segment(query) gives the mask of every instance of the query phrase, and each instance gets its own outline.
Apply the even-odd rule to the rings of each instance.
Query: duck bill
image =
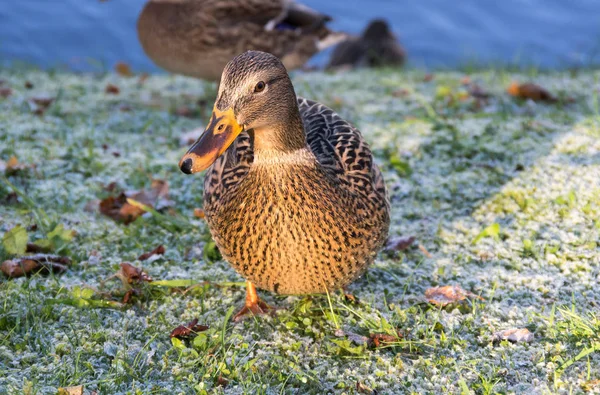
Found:
[[[203,133],[182,158],[179,163],[181,171],[187,174],[191,174],[199,172],[206,169],[212,165],[220,155],[224,153],[237,137],[244,128],[237,123],[232,107],[222,112],[215,107],[212,114],[209,124]]]

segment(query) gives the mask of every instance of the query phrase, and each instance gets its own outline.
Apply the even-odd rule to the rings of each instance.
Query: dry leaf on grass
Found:
[[[138,260],[142,261],[146,260],[155,255],[162,255],[164,254],[166,250],[164,246],[160,245],[150,252],[145,253],[141,254],[138,258]]]
[[[217,379],[217,385],[223,387],[227,386],[229,382],[229,380],[225,378],[220,375],[219,375]]]
[[[408,237],[395,237],[389,238],[387,242],[385,247],[385,251],[388,252],[404,251],[408,249],[412,245],[416,239],[413,235]]]
[[[7,175],[12,175],[16,173],[27,169],[33,167],[32,165],[27,165],[19,162],[16,156],[12,156],[5,162],[0,159],[0,172],[4,172]]]
[[[172,338],[174,337],[179,339],[188,338],[194,336],[199,332],[205,331],[210,328],[205,325],[198,325],[198,319],[193,319],[192,321],[186,324],[177,327],[171,331],[170,336]]]
[[[119,62],[115,64],[114,68],[115,72],[121,76],[128,77],[129,77],[133,76],[133,72],[132,72],[130,67],[127,63],[123,62]]]
[[[377,392],[369,387],[363,384],[359,381],[357,381],[356,385],[356,389],[358,393],[364,394],[373,395],[377,394]]]
[[[486,91],[478,85],[474,84],[470,86],[469,90],[469,94],[473,97],[477,99],[483,99],[481,100],[487,99],[491,97],[490,93]]]
[[[439,306],[443,307],[451,304],[461,302],[469,298],[475,298],[483,300],[483,298],[470,292],[466,291],[459,286],[455,285],[456,286],[442,286],[438,287],[430,288],[425,291],[425,297],[429,303]]]
[[[139,76],[137,83],[140,85],[143,85],[149,77],[149,74],[145,72]]]
[[[556,102],[557,98],[541,86],[531,83],[526,83],[520,84],[513,82],[506,91],[512,96],[522,99],[530,99],[536,101]]]
[[[57,394],[60,395],[83,395],[84,393],[84,387],[82,385],[78,386],[64,387],[58,388]]]
[[[43,115],[53,102],[56,98],[46,95],[40,95],[42,96],[32,97],[29,101],[32,112],[37,115]]]
[[[397,335],[393,335],[382,333],[372,333],[369,337],[370,342],[376,347],[384,346],[391,343],[396,343],[402,339],[402,335],[398,332]]]
[[[14,278],[25,276],[31,274],[39,273],[46,274],[51,272],[60,273],[66,271],[71,262],[70,258],[59,256],[42,254],[38,254],[5,261],[1,264],[0,269],[7,277]]]
[[[495,342],[499,342],[504,340],[508,340],[508,341],[513,343],[524,342],[530,342],[534,340],[534,335],[526,328],[515,329],[510,329],[497,332],[493,334],[492,341]]]
[[[423,79],[424,82],[429,82],[433,80],[435,78],[433,74],[429,73],[425,75]]]
[[[116,196],[111,196],[100,201],[99,207],[101,213],[115,220],[128,224],[134,221],[140,216],[145,213],[145,210],[136,205],[131,204],[128,199],[134,200],[145,206],[151,207],[158,210],[172,205],[172,203],[168,198],[169,189],[167,181],[158,179],[153,180],[149,190],[145,190],[122,193]]]
[[[120,93],[120,90],[116,85],[112,84],[107,84],[105,88],[105,93],[110,94],[115,94],[115,95]]]
[[[11,88],[3,87],[4,88],[0,88],[0,97],[5,98],[10,97],[8,96],[12,95],[12,90]]]
[[[116,275],[119,278],[125,283],[129,284],[143,282],[152,282],[153,280],[150,276],[141,269],[134,266],[126,262],[120,263],[120,268]]]
[[[24,83],[24,87],[27,89],[32,89],[34,87],[33,83],[29,82],[31,81],[27,81]]]

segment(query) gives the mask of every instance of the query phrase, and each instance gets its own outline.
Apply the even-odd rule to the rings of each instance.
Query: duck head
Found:
[[[219,90],[210,121],[204,132],[181,159],[179,166],[183,173],[190,174],[199,172],[209,167],[225,152],[243,130],[254,133],[255,146],[276,149],[284,151],[304,147],[304,135],[293,86],[285,68],[278,58],[268,53],[256,51],[248,51],[236,57],[226,65],[222,74]],[[300,132],[294,134],[293,129],[297,129],[300,122]]]

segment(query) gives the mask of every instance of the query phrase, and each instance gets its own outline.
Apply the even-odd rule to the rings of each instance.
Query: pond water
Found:
[[[303,0],[302,2],[334,17],[332,28],[358,34],[372,17],[385,17],[409,53],[409,62],[412,66],[428,68],[463,66],[472,63],[533,65],[548,68],[559,68],[595,65],[600,63],[600,0],[420,0]],[[135,22],[145,0],[20,0],[1,2],[0,7],[0,63],[24,62],[44,67],[66,67],[77,70],[108,69],[118,61],[126,61],[136,70],[153,71],[157,69],[143,52],[137,40]],[[312,59],[312,64],[321,65],[326,61],[327,54],[322,54]]]

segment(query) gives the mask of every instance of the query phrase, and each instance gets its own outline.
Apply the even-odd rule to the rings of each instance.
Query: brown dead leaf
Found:
[[[585,391],[588,392],[592,392],[595,388],[600,387],[600,379],[596,379],[588,381],[587,381],[581,384],[581,388]]]
[[[114,68],[115,72],[121,76],[128,77],[130,77],[134,75],[130,67],[127,63],[123,62],[119,62],[115,64]]]
[[[475,84],[471,86],[469,90],[469,94],[473,97],[477,99],[487,99],[491,97],[490,93],[482,89],[479,85]]]
[[[430,73],[428,73],[424,76],[423,81],[425,82],[429,82],[433,80],[434,79],[434,75]]]
[[[205,331],[210,328],[205,325],[198,325],[198,319],[193,319],[192,321],[184,325],[179,326],[172,330],[169,337],[173,338],[174,337],[179,339],[188,338],[194,336],[199,332]]]
[[[66,271],[71,262],[70,258],[54,255],[38,254],[5,261],[1,264],[0,269],[7,277],[14,278],[25,276],[30,274],[39,273],[46,274],[50,272],[59,273]]]
[[[468,76],[464,76],[461,80],[461,84],[464,85],[470,85],[471,83],[471,78]]]
[[[191,118],[194,116],[194,109],[188,106],[180,106],[175,110],[175,114],[179,116],[181,116]]]
[[[508,340],[508,341],[513,343],[524,342],[530,342],[534,340],[534,335],[526,328],[515,329],[510,329],[497,332],[493,334],[492,339],[493,342],[499,342],[504,340]]]
[[[0,89],[0,97],[5,98],[9,97],[13,93],[11,88],[5,87],[1,88]]]
[[[51,247],[45,247],[32,243],[27,243],[26,252],[29,253],[47,253],[51,251]]]
[[[465,300],[468,298],[475,298],[483,300],[483,298],[470,292],[466,291],[457,285],[453,286],[442,286],[438,287],[430,288],[425,291],[425,299],[432,304],[443,307],[450,304],[460,302]]]
[[[125,193],[121,193],[117,196],[111,196],[100,201],[100,212],[105,215],[118,221],[128,224],[134,221],[146,212],[141,208],[131,204],[126,200],[130,198],[146,206],[152,207],[156,209],[160,209],[172,205],[172,202],[168,198],[169,189],[167,181],[158,179],[152,181],[150,189]]]
[[[348,302],[355,304],[359,304],[360,302],[358,298],[354,295],[348,292],[344,292],[344,299]]]
[[[166,250],[164,246],[160,245],[150,252],[144,253],[138,257],[138,260],[143,261],[149,259],[151,256],[156,255],[162,255],[164,254]]]
[[[430,252],[421,244],[418,244],[418,247],[421,252],[428,258],[432,258],[432,256]]]
[[[194,217],[202,219],[206,218],[205,217],[205,213],[203,209],[201,208],[195,208],[193,213]]]
[[[404,251],[408,249],[412,245],[416,239],[413,235],[408,237],[395,237],[389,238],[386,244],[385,249],[386,252]]]
[[[143,282],[152,282],[153,280],[150,276],[141,269],[134,266],[126,262],[120,263],[120,268],[116,275],[118,277],[124,282],[129,284]]]
[[[46,96],[37,96],[39,97],[35,97],[31,98],[31,101],[35,104],[40,107],[46,108],[50,106],[50,105],[55,99],[54,97]]]
[[[105,89],[105,93],[109,94],[113,94],[116,95],[120,93],[120,90],[116,85],[112,84],[107,84]]]
[[[27,81],[24,83],[24,87],[27,89],[32,89],[34,87],[33,83],[29,82],[31,81]]]
[[[531,83],[527,83],[519,84],[513,81],[507,90],[507,91],[511,96],[516,97],[522,99],[530,99],[536,101],[556,102],[558,99],[549,92],[544,88],[538,85]]]
[[[376,348],[391,343],[395,343],[402,339],[402,336],[399,332],[397,335],[393,335],[382,333],[371,333],[369,337],[369,339]]]
[[[16,156],[12,156],[5,162],[0,159],[0,172],[4,172],[7,175],[11,175],[29,168],[33,166],[24,164],[19,162]]]
[[[393,97],[405,97],[409,95],[410,93],[411,92],[407,89],[401,88],[402,89],[397,89],[395,90],[391,93]]]
[[[127,197],[124,192],[117,196],[111,196],[100,201],[99,208],[101,213],[115,220],[122,222],[127,225],[132,222],[144,213],[144,210],[132,205],[127,202]]]
[[[223,387],[227,386],[229,384],[229,380],[225,378],[220,375],[219,375],[217,379],[217,385]]]
[[[366,394],[371,395],[375,395],[376,393],[376,391],[375,391],[369,387],[363,384],[359,381],[357,381],[356,384],[356,389],[358,393]]]
[[[80,386],[62,387],[58,388],[58,390],[57,394],[60,395],[83,395],[84,393],[84,388],[81,384]]]

